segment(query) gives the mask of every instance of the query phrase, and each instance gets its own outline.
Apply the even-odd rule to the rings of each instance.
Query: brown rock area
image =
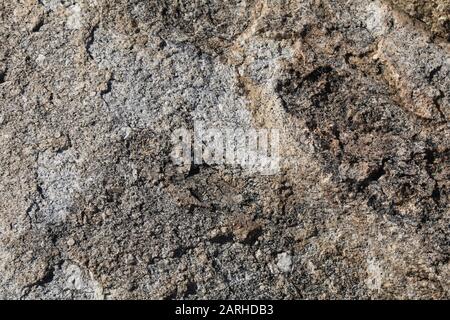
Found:
[[[450,1],[446,0],[429,0],[425,1],[417,0],[389,0],[396,8],[405,12],[414,18],[426,24],[433,33],[450,40]]]
[[[448,299],[450,295],[449,241],[450,231],[450,86],[449,1],[309,0],[95,0],[22,0],[0,1],[0,299]],[[173,132],[180,128],[193,129],[197,120],[210,127],[235,127],[280,130],[280,169],[268,176],[238,166],[198,164],[181,167],[172,162]]]

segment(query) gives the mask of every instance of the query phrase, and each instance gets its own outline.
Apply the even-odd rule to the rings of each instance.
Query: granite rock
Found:
[[[449,299],[450,293],[449,242],[450,205],[450,78],[449,1],[313,0],[94,0],[21,0],[0,2],[0,299],[220,299]],[[172,133],[179,128],[193,128],[197,120],[208,126],[280,130],[280,170],[274,175],[253,174],[238,166],[200,164],[181,167],[172,162]]]

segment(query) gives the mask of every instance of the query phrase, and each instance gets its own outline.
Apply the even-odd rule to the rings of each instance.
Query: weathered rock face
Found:
[[[420,1],[320,0],[190,0],[176,1],[168,0],[25,0],[0,2],[0,265],[0,298],[80,298],[85,299],[158,298],[360,298],[449,298],[450,77],[449,8],[448,0]],[[176,166],[171,159],[173,130],[193,127],[195,120],[214,127],[272,128],[281,130],[281,168],[275,175],[250,174],[238,166],[210,165]]]
[[[444,37],[448,40],[450,40],[450,0],[429,0],[425,1],[417,0],[389,0],[391,4],[404,11],[413,17],[427,24],[433,33]]]

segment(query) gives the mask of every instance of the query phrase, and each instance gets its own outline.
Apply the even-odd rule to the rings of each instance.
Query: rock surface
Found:
[[[449,1],[291,0],[95,0],[23,0],[0,2],[0,299],[156,299],[241,298],[448,299],[450,295],[449,242],[450,204],[450,86]],[[171,133],[181,127],[192,128],[194,120],[213,125],[281,129],[281,171],[274,175],[248,174],[240,167],[197,165],[186,168],[173,165]]]

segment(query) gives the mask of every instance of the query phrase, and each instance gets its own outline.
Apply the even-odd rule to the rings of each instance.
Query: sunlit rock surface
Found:
[[[216,299],[220,298],[303,299],[385,299],[449,299],[450,76],[449,1],[246,0],[175,0],[23,0],[0,2],[0,299]],[[204,164],[181,167],[172,163],[172,133],[179,128],[193,129],[196,120],[208,126],[280,130],[280,168],[274,175],[253,174],[238,166]]]

